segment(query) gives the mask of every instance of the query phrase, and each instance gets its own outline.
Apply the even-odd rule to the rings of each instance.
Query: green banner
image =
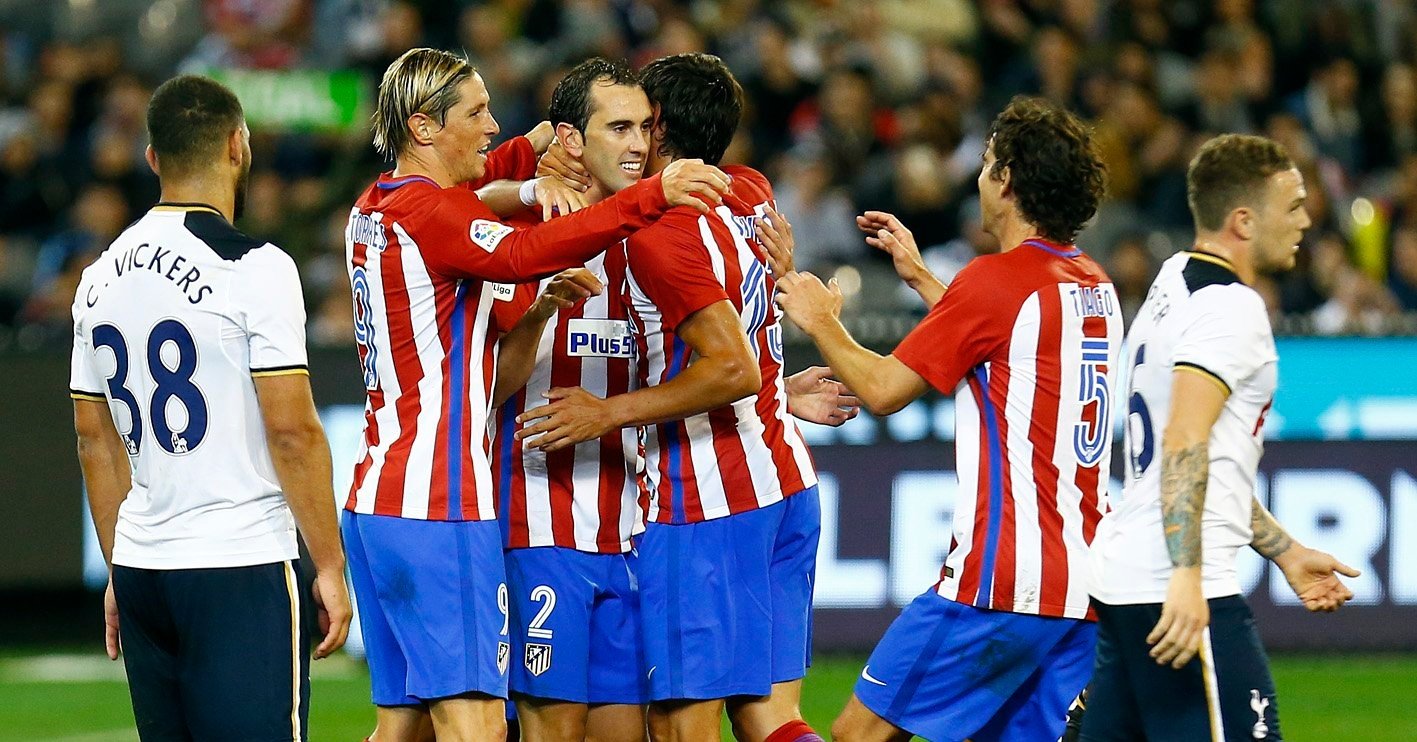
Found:
[[[231,88],[241,101],[251,130],[278,131],[347,131],[367,128],[372,105],[373,87],[362,73],[345,70],[332,71],[312,70],[276,71],[223,69],[207,71],[210,76]]]

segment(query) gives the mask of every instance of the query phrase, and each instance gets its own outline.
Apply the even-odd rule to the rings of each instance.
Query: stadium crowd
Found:
[[[672,53],[707,50],[721,56],[744,83],[750,108],[726,161],[754,164],[776,182],[779,207],[795,224],[799,266],[837,277],[849,296],[848,315],[910,319],[924,309],[898,286],[887,259],[864,244],[852,218],[866,208],[893,211],[913,230],[933,269],[947,277],[977,253],[996,249],[980,230],[974,187],[989,119],[1016,93],[1038,94],[1067,105],[1093,123],[1109,169],[1108,200],[1078,243],[1105,264],[1129,313],[1139,306],[1161,260],[1189,239],[1184,169],[1199,143],[1219,132],[1261,133],[1283,142],[1304,174],[1314,223],[1300,252],[1300,270],[1259,285],[1281,334],[1417,333],[1417,7],[1403,0],[578,0],[115,0],[47,3],[0,2],[0,349],[59,346],[68,341],[71,302],[81,269],[157,198],[157,182],[144,164],[144,109],[154,85],[180,69],[350,69],[365,72],[371,92],[379,74],[402,50],[421,45],[466,50],[488,83],[504,136],[527,131],[544,116],[550,90],[571,65],[595,53],[639,63]],[[353,339],[343,252],[348,203],[383,165],[362,125],[343,132],[252,131],[256,164],[240,229],[287,249],[301,266],[314,344],[350,344]],[[103,15],[103,22],[70,22],[86,13]]]

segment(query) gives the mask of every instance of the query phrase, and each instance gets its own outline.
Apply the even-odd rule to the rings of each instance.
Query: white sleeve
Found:
[[[1187,308],[1193,314],[1183,323],[1173,355],[1173,367],[1188,366],[1204,372],[1221,382],[1231,391],[1269,360],[1266,356],[1264,338],[1268,330],[1268,318],[1261,298],[1252,290],[1240,284],[1207,286],[1193,295]]]
[[[74,330],[69,384],[71,398],[98,401],[106,401],[105,391],[106,379],[96,367],[96,362],[87,328],[83,320],[83,301],[80,297],[84,296],[87,282],[81,281],[80,286],[71,310]]]
[[[305,328],[306,316],[300,278],[294,261],[284,252],[273,245],[267,244],[241,259],[242,311],[244,315],[250,355],[250,370],[253,376],[307,373],[307,357]]]

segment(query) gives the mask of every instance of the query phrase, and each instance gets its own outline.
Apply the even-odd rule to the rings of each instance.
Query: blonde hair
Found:
[[[376,108],[372,121],[374,147],[387,158],[395,159],[412,142],[407,120],[416,113],[422,113],[442,123],[448,110],[459,102],[458,86],[476,71],[467,59],[449,52],[428,48],[415,48],[404,53],[386,69],[379,87]]]

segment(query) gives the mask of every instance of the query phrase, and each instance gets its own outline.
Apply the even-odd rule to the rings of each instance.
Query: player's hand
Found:
[[[711,205],[721,204],[723,200],[722,194],[728,191],[732,178],[716,167],[704,164],[701,159],[683,159],[674,161],[662,172],[660,184],[666,199],[671,206],[689,206],[705,214],[710,213]]]
[[[824,285],[819,278],[809,272],[790,272],[777,279],[775,300],[795,324],[811,337],[823,328],[837,322],[843,302],[843,297],[836,279],[832,278],[829,284]]]
[[[343,646],[347,638],[353,615],[344,577],[343,565],[338,569],[318,570],[312,588],[312,595],[317,611],[318,625],[323,637],[314,652],[314,658],[318,660],[328,656]]]
[[[757,238],[764,248],[767,255],[768,266],[773,276],[783,276],[795,270],[793,258],[795,243],[790,222],[772,207],[768,207],[763,215],[757,219]]]
[[[856,217],[857,226],[866,234],[867,244],[890,255],[897,275],[904,281],[913,286],[930,273],[921,256],[913,234],[892,214],[880,211],[867,211]]]
[[[105,646],[107,656],[112,660],[117,660],[120,654],[119,614],[111,576],[105,591],[104,598]]]
[[[602,437],[619,428],[613,421],[609,402],[579,387],[567,388],[553,388],[543,395],[551,403],[526,411],[517,417],[517,422],[522,425],[540,420],[516,432],[515,437],[524,442],[525,447],[550,452]]]
[[[832,369],[822,366],[814,366],[786,378],[786,386],[789,410],[794,416],[807,421],[837,427],[858,415],[861,401],[841,382],[829,378]]]
[[[1147,643],[1154,645],[1149,654],[1160,665],[1169,665],[1174,669],[1181,669],[1194,657],[1200,647],[1203,633],[1209,622],[1209,607],[1202,590],[1200,567],[1174,569],[1168,585],[1168,589],[1160,619],[1146,639]]]
[[[1307,609],[1312,612],[1333,612],[1353,597],[1352,591],[1337,578],[1339,574],[1352,578],[1360,576],[1361,572],[1340,562],[1330,554],[1296,544],[1274,559],[1275,564],[1280,568],[1291,587]]]
[[[588,205],[584,193],[555,176],[544,176],[536,179],[535,191],[537,204],[540,208],[543,221],[548,221],[556,215],[565,215],[577,211]]]
[[[536,172],[537,177],[551,176],[560,179],[566,186],[583,193],[589,190],[591,183],[588,169],[579,161],[568,153],[558,139],[553,139],[550,145],[539,159]]]
[[[542,121],[525,135],[532,145],[535,153],[538,155],[545,153],[555,138],[555,126],[549,121]]]
[[[568,309],[584,299],[601,294],[604,286],[595,275],[585,268],[573,268],[556,275],[538,298],[532,309],[542,320],[549,319],[562,309]]]

